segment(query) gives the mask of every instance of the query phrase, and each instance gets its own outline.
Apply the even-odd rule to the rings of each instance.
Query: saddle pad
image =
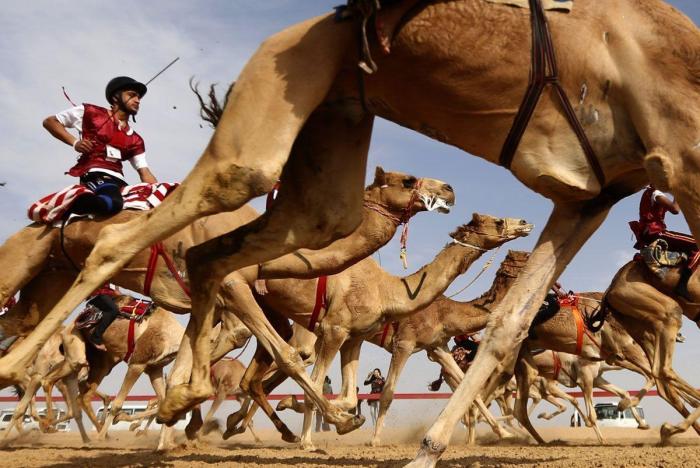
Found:
[[[573,0],[541,0],[544,10],[557,10],[566,12],[570,12],[573,7]],[[488,2],[498,4],[503,4],[523,8],[529,9],[529,0],[485,0]]]

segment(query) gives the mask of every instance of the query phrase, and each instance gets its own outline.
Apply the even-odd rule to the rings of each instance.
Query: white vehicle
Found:
[[[147,405],[124,405],[121,410],[126,414],[130,416],[136,415],[147,410]],[[122,421],[111,425],[109,429],[111,431],[129,431],[132,422],[128,421]],[[172,427],[178,430],[184,430],[186,426],[189,422],[192,414],[188,412],[186,417],[180,420]],[[98,420],[102,420],[104,411],[104,407],[100,407],[96,414]],[[161,425],[155,422],[150,425],[149,430],[160,430]],[[145,426],[147,419],[141,423],[141,429]]]
[[[12,420],[15,408],[10,409],[5,409],[0,411],[0,431],[3,431],[7,430]],[[26,413],[23,418],[23,425],[22,429],[26,431],[33,430],[39,430],[39,424],[35,421]]]
[[[601,427],[620,427],[637,428],[638,425],[629,408],[623,411],[618,411],[616,403],[599,403],[595,405],[595,410],[598,421],[598,425]],[[644,410],[640,407],[635,407],[643,421],[644,419]]]

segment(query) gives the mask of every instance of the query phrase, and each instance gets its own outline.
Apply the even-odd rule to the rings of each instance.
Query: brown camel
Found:
[[[661,0],[621,0],[614,2],[581,2],[569,13],[548,12],[549,30],[559,53],[562,91],[543,98],[518,145],[519,128],[509,132],[526,87],[532,58],[557,56],[530,52],[531,16],[527,10],[476,0],[420,3],[404,14],[392,34],[391,55],[375,56],[379,71],[358,81],[356,67],[358,60],[357,21],[336,22],[333,15],[319,16],[285,29],[266,40],[244,68],[213,136],[196,165],[175,194],[156,209],[127,224],[106,229],[73,288],[54,308],[50,319],[26,343],[25,350],[45,341],[58,322],[106,279],[116,274],[136,253],[203,216],[240,207],[253,197],[266,193],[278,178],[283,184],[275,207],[249,225],[189,250],[187,256],[196,322],[195,363],[190,384],[172,388],[160,413],[168,420],[210,395],[208,336],[216,292],[224,276],[245,266],[256,265],[301,248],[320,248],[352,231],[361,221],[361,189],[374,114],[387,118],[510,169],[523,184],[553,201],[554,209],[520,281],[516,283],[493,313],[481,350],[465,379],[423,441],[416,466],[433,466],[446,447],[455,423],[480,391],[497,387],[501,371],[511,367],[546,291],[605,218],[611,206],[651,180],[658,189],[673,191],[695,236],[700,236],[700,192],[696,191],[700,153],[697,131],[700,117],[698,50],[700,32],[690,20]],[[276,350],[261,311],[246,321],[285,368],[300,372],[301,363]],[[573,112],[584,124],[578,135],[565,123],[561,105],[549,98],[562,94],[576,97]],[[0,361],[0,368],[11,374],[19,372],[25,362],[10,354]],[[590,150],[584,152],[579,144],[582,134],[588,135]],[[517,138],[503,151],[503,144],[509,133]],[[399,2],[387,11],[412,5]],[[368,48],[377,50],[377,43],[370,38]]]
[[[381,395],[378,417],[371,442],[372,447],[379,445],[385,418],[390,406],[399,377],[409,357],[414,353],[425,350],[430,359],[441,364],[445,373],[458,366],[451,354],[447,350],[447,343],[454,336],[476,333],[485,327],[489,318],[489,310],[501,300],[524,266],[529,256],[527,252],[509,251],[496,274],[495,280],[488,292],[473,301],[463,302],[455,301],[443,296],[437,299],[427,307],[393,325],[389,325],[369,340],[374,344],[383,348],[392,354],[391,361],[384,388]],[[482,413],[498,434],[502,431],[488,413],[487,414]]]
[[[341,273],[328,277],[326,296],[327,309],[315,324],[310,321],[318,281],[284,279],[267,281],[269,293],[261,297],[260,301],[268,316],[273,312],[313,329],[319,338],[316,344],[317,356],[312,376],[316,388],[320,393],[327,370],[334,356],[340,351],[343,380],[341,396],[332,402],[335,407],[349,409],[356,407],[356,374],[360,347],[365,338],[380,331],[384,323],[401,319],[428,305],[474,262],[485,252],[516,238],[528,235],[533,226],[522,220],[493,218],[489,216],[475,214],[469,224],[460,227],[451,235],[453,242],[447,245],[432,262],[410,276],[403,278],[388,275],[371,257],[359,262]],[[251,388],[250,382],[260,382],[263,374],[268,370],[269,358],[265,361],[254,359],[242,383],[243,390],[252,390],[251,395],[282,432],[285,439],[285,429],[266,400],[259,384]],[[310,432],[313,400],[305,398],[307,408],[301,444],[304,449],[313,449]]]
[[[673,356],[675,349],[676,337],[681,326],[683,315],[696,322],[700,317],[700,309],[697,304],[700,300],[700,275],[694,273],[688,281],[689,299],[677,296],[674,291],[680,277],[680,268],[666,267],[663,278],[655,274],[641,261],[634,260],[624,265],[615,276],[606,295],[606,300],[614,318],[619,321],[642,348],[652,365],[651,375],[661,396],[683,415],[685,420],[677,426],[663,425],[661,431],[662,440],[666,441],[673,435],[686,430],[692,426],[700,432],[700,425],[695,423],[700,411],[689,412],[685,405],[686,402],[696,409],[700,404],[700,393],[677,374],[673,367]]]
[[[121,413],[122,406],[131,389],[140,376],[144,373],[148,375],[158,400],[162,401],[165,395],[165,387],[163,368],[175,359],[184,334],[184,328],[175,318],[173,314],[160,307],[155,307],[151,313],[134,325],[133,351],[128,360],[128,368],[123,382],[114,400],[103,424],[98,423],[92,414],[88,392],[81,393],[80,397],[88,415],[99,430],[98,439],[104,439],[111,423],[124,420],[130,421],[134,418]],[[130,320],[119,317],[105,332],[104,341],[107,351],[103,352],[86,343],[84,333],[73,325],[69,326],[63,334],[63,343],[66,356],[66,360],[46,377],[47,384],[52,385],[57,381],[82,367],[90,367],[88,380],[82,389],[97,387],[116,365],[126,357],[129,349],[128,339]],[[114,299],[118,307],[128,306],[137,300],[125,294]],[[88,359],[87,354],[102,354],[101,359]],[[150,414],[144,413],[137,416],[146,418]]]

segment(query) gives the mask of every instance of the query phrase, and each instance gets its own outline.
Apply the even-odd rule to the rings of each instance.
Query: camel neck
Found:
[[[386,300],[383,309],[385,315],[388,320],[396,320],[427,306],[445,290],[457,276],[463,273],[484,253],[482,250],[454,243],[450,243],[429,263],[415,273],[405,277],[389,276],[383,280],[382,289],[386,293],[382,295]],[[472,244],[477,247],[478,243]]]

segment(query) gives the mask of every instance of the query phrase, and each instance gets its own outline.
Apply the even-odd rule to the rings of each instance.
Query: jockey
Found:
[[[637,241],[634,246],[637,249],[642,249],[658,238],[666,241],[670,250],[687,254],[689,261],[681,271],[681,277],[674,292],[688,299],[687,283],[690,277],[697,267],[700,257],[700,253],[695,240],[692,236],[668,230],[664,220],[667,210],[674,214],[680,213],[679,205],[665,194],[650,185],[644,191],[640,202],[639,215],[639,221],[633,221],[629,223]]]
[[[86,305],[94,307],[102,312],[102,316],[98,323],[94,326],[91,334],[89,338],[90,342],[98,349],[106,352],[106,348],[103,343],[103,334],[119,314],[119,310],[115,303],[114,298],[121,293],[118,289],[109,284],[105,284],[99,289],[92,293]]]
[[[138,113],[141,99],[147,91],[146,86],[129,77],[121,76],[113,79],[106,85],[105,96],[110,105],[110,109],[90,104],[84,104],[48,117],[43,121],[44,128],[57,139],[71,146],[79,155],[77,163],[66,173],[80,178],[80,184],[90,189],[94,194],[84,194],[74,202],[70,212],[77,214],[85,214],[114,215],[122,209],[123,199],[120,190],[126,183],[122,170],[122,161],[129,161],[144,183],[157,183],[156,179],[148,167],[143,139],[128,126],[128,119]],[[70,128],[80,131],[79,139],[66,130]]]

